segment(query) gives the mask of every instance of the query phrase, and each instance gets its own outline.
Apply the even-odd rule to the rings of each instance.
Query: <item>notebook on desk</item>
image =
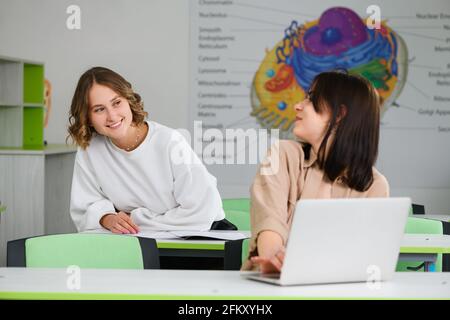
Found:
[[[337,199],[315,200],[302,200],[297,203],[281,272],[277,274],[243,273],[242,276],[254,280],[262,281],[280,285],[291,285],[346,282],[383,281],[391,279],[394,273],[399,254],[401,242],[412,201],[408,198],[370,198],[368,199]]]

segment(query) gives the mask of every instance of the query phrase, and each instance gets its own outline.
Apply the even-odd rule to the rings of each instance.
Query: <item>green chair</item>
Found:
[[[436,220],[418,218],[412,217],[408,217],[405,230],[405,233],[410,234],[443,234],[443,222]],[[397,265],[397,271],[416,271],[420,270],[423,266],[423,261],[412,262],[400,261]],[[438,254],[436,262],[434,267],[434,271],[442,272],[442,254]]]
[[[250,223],[250,198],[236,198],[234,199],[223,199],[223,207],[225,214],[226,219],[232,223],[237,226],[238,230],[251,230]]]
[[[85,234],[78,233],[74,234],[66,234],[41,236],[9,241],[7,244],[7,267],[65,268],[69,266],[74,265],[84,268],[107,269],[159,269],[160,265],[159,260],[159,253],[155,239],[109,234]]]
[[[249,213],[244,211],[226,210],[225,213],[225,218],[232,223],[239,229],[237,230],[244,230],[249,231],[251,230],[250,223],[250,217]]]
[[[223,207],[224,211],[232,210],[233,211],[237,211],[250,212],[250,199],[248,198],[233,198],[229,199],[224,199],[222,200],[223,204]]]

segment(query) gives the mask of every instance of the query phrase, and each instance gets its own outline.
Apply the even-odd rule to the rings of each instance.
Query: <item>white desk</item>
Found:
[[[401,243],[399,261],[425,261],[425,270],[428,271],[431,265],[436,262],[437,254],[450,253],[450,235],[420,234],[405,234]],[[158,247],[162,256],[180,256],[203,257],[223,257],[224,246],[226,241],[222,240],[208,240],[156,239]],[[142,231],[138,236],[145,237],[152,237],[155,233]],[[89,233],[111,233],[103,229],[86,232]],[[249,231],[234,231],[237,233],[241,233],[248,237],[252,236]]]
[[[412,217],[416,218],[429,219],[442,221],[446,222],[450,222],[450,215],[443,215],[425,214],[421,214],[419,215],[412,215]]]
[[[422,261],[425,263],[424,268],[425,271],[429,271],[431,266],[436,262],[438,254],[446,254],[450,253],[450,235],[422,234],[405,234],[401,244],[399,261]]]
[[[423,234],[405,234],[401,243],[401,252],[406,253],[450,253],[450,235]]]
[[[405,234],[402,240],[400,250],[399,261],[425,261],[425,271],[429,271],[432,264],[436,262],[438,254],[450,254],[450,235],[422,234]],[[198,253],[202,252],[204,257],[218,257],[222,256],[221,252],[224,248],[225,241],[221,240],[177,240],[157,239],[157,244],[160,251],[165,249],[173,253],[175,248],[175,255],[180,256],[183,251],[177,249],[192,250],[188,252],[193,256],[198,256]],[[250,233],[243,231],[246,236],[250,237]]]
[[[243,279],[238,271],[171,270],[106,270],[82,269],[80,275],[80,290],[70,290],[67,286],[69,276],[64,269],[4,268],[0,268],[0,298],[27,299],[168,299],[202,299],[206,300],[217,299],[450,299],[450,273],[396,273],[392,281],[379,283],[379,288],[374,288],[365,283],[354,283],[279,287],[274,285]]]
[[[450,253],[450,235],[422,234],[405,234],[401,243],[401,252],[408,253]],[[158,248],[189,249],[223,250],[226,240],[193,240],[156,238]],[[145,231],[138,234],[132,235],[123,235],[126,236],[136,236],[153,238],[154,233]],[[243,234],[246,238],[250,238],[251,234],[250,231],[239,230],[237,231],[227,231],[227,233],[236,233]],[[111,234],[111,232],[104,229],[86,231],[85,233],[90,233]]]

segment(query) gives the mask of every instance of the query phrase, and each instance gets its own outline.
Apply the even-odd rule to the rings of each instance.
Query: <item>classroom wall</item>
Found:
[[[45,62],[45,76],[51,81],[53,88],[53,106],[48,126],[45,130],[45,139],[50,143],[63,143],[66,135],[68,112],[76,82],[83,71],[93,66],[106,66],[120,73],[134,85],[135,89],[144,98],[145,108],[153,118],[162,123],[176,128],[186,127],[188,102],[188,40],[189,28],[188,1],[180,0],[142,0],[122,1],[100,0],[91,1],[57,0],[0,0],[0,55],[16,57]],[[66,12],[67,7],[74,4],[81,8],[81,30],[69,30],[66,26],[66,21],[69,16]]]
[[[48,126],[45,130],[45,138],[48,143],[61,143],[65,142],[69,106],[76,82],[83,71],[90,67],[100,65],[112,68],[132,82],[136,91],[142,95],[151,119],[174,128],[188,128],[189,108],[189,44],[189,18],[190,12],[188,0],[137,0],[127,1],[97,0],[93,1],[41,0],[37,1],[25,0],[0,0],[0,55],[15,57],[45,62],[45,74],[53,86],[53,105]],[[450,213],[450,189],[429,187],[423,188],[411,188],[399,185],[391,185],[391,196],[411,196],[414,202],[425,204],[429,213]],[[219,189],[223,197],[248,197],[248,185],[233,185],[220,182],[222,177],[218,177]],[[74,4],[81,8],[81,30],[70,30],[66,27],[67,7]],[[439,171],[443,168],[428,167],[424,164],[423,170]],[[416,146],[411,146],[411,156],[420,151]]]

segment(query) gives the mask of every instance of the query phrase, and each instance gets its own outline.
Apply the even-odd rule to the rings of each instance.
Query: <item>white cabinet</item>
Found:
[[[48,145],[42,150],[0,149],[0,199],[2,206],[6,206],[5,212],[1,213],[0,226],[0,266],[6,266],[6,255],[7,241],[38,235],[77,232],[70,217],[69,210],[71,184],[76,148],[72,146],[58,145]]]

